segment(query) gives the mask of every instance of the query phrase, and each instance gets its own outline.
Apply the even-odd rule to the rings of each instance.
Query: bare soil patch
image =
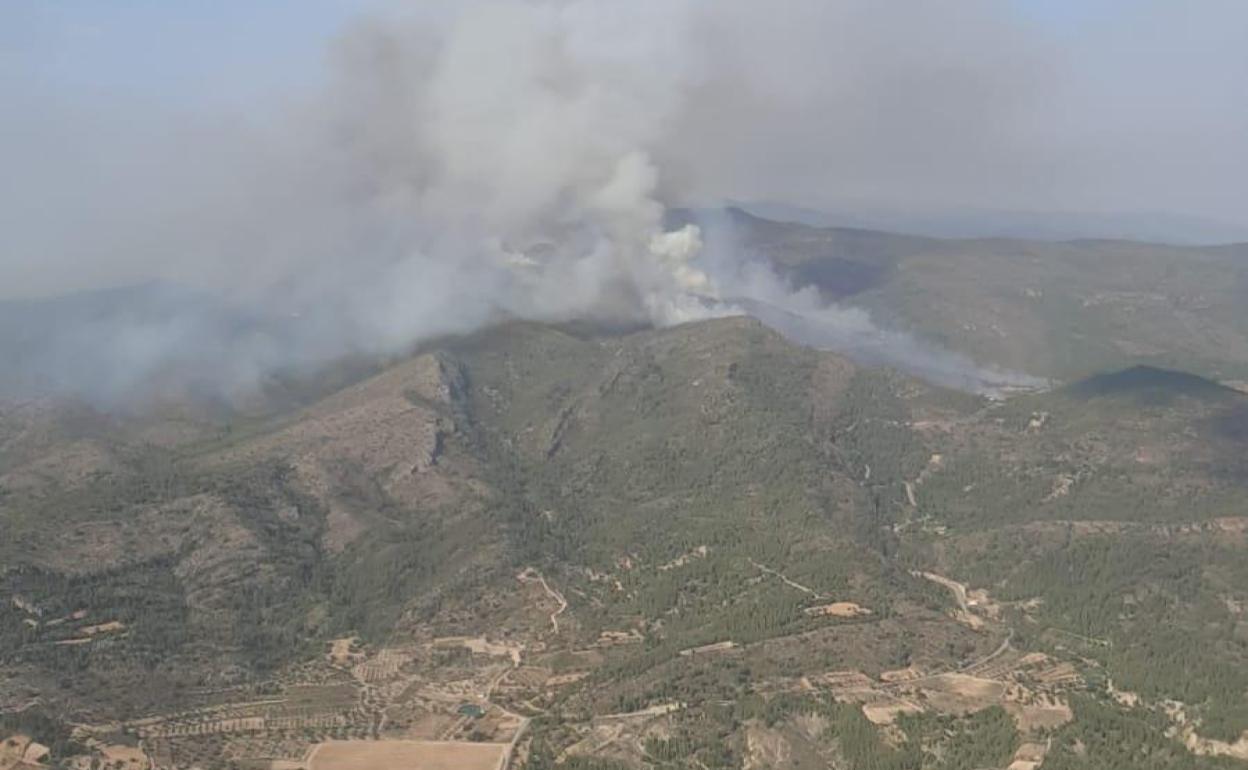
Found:
[[[684,657],[714,653],[727,652],[735,649],[737,645],[734,641],[728,640],[719,642],[681,650],[679,654]]]
[[[1005,702],[1004,707],[1013,717],[1020,732],[1027,734],[1033,734],[1046,730],[1054,729],[1073,720],[1073,713],[1068,704],[1056,699],[1041,698],[1033,703],[1022,704],[1015,702]]]
[[[750,725],[746,732],[746,755],[744,759],[745,770],[760,770],[779,767],[789,762],[792,753],[790,744],[779,731],[768,729],[759,725]]]
[[[151,766],[150,760],[146,754],[141,748],[117,744],[103,745],[99,749],[106,767],[114,767],[126,770],[144,770]]]
[[[104,623],[83,627],[79,632],[84,636],[91,637],[99,634],[110,633],[121,631],[126,628],[124,624],[118,621],[111,621]]]
[[[8,770],[21,762],[27,748],[32,741],[29,737],[21,734],[17,734],[0,741],[0,770]]]
[[[310,770],[495,770],[503,765],[509,744],[403,740],[386,740],[378,741],[356,740],[352,741],[332,741],[320,744],[314,750],[308,762]]]
[[[808,608],[803,611],[810,616],[826,616],[846,618],[852,618],[872,614],[871,610],[851,601],[840,601]]]
[[[900,714],[922,713],[922,709],[916,704],[901,700],[888,700],[862,705],[863,713],[869,721],[876,725],[892,725]]]
[[[1001,682],[955,673],[950,673],[935,677],[926,684],[925,688],[947,692],[965,697],[998,700],[1004,695],[1005,687]]]
[[[956,714],[967,714],[976,712],[993,705],[1002,703],[1006,689],[1005,685],[996,681],[961,674],[951,673],[934,677],[926,681],[922,688],[929,704],[935,709],[943,713]]]
[[[352,636],[332,640],[329,656],[330,661],[336,666],[345,667],[352,663],[365,658],[361,653],[353,651],[353,647],[359,638]]]

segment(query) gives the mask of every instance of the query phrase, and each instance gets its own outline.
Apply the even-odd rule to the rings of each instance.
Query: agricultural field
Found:
[[[505,765],[509,748],[506,744],[430,741],[381,740],[377,741],[337,741],[320,744],[314,748],[307,762],[308,770],[384,770],[414,768],[421,770],[497,770]]]

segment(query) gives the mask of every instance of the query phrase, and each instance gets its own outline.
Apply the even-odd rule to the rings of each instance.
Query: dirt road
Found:
[[[549,617],[552,627],[552,632],[557,635],[559,631],[558,617],[566,611],[568,603],[563,595],[558,591],[552,588],[543,574],[532,567],[528,567],[517,575],[518,580],[525,582],[536,579],[541,585],[546,593],[558,603],[558,607]]]
[[[922,577],[928,580],[939,584],[947,588],[952,592],[961,611],[968,613],[970,612],[967,595],[966,585],[935,573],[920,571],[912,571],[911,574],[917,577]]]
[[[815,598],[821,599],[826,597],[818,592],[806,586],[796,582],[790,579],[782,573],[750,559],[750,563],[756,568],[765,573],[769,574],[778,578],[787,585],[795,589],[803,592]]]
[[[657,716],[661,716],[681,710],[686,706],[682,703],[672,702],[657,705],[635,711],[601,715],[594,716],[593,719],[597,721],[602,720],[616,720]]]

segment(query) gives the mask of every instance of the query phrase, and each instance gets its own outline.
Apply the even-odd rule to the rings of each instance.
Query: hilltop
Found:
[[[327,394],[244,418],[189,412],[120,416],[48,401],[5,412],[0,422],[3,608],[0,612],[0,707],[22,718],[57,716],[36,738],[64,756],[105,756],[134,745],[164,768],[225,761],[309,763],[344,752],[421,752],[485,742],[481,763],[515,751],[514,766],[653,766],[693,757],[705,767],[777,767],[798,758],[857,766],[871,756],[897,767],[975,768],[1048,751],[1047,765],[1102,768],[1133,751],[1198,767],[1248,725],[1234,694],[1247,685],[1244,643],[1242,437],[1219,427],[1248,400],[1230,389],[1193,388],[1185,375],[1152,375],[1177,394],[1140,403],[1134,388],[1100,387],[1092,399],[1075,388],[993,402],[794,345],[752,319],[732,318],[631,333],[515,323],[441,341]],[[1127,726],[1141,722],[1183,730],[1180,740],[1141,738]],[[1106,724],[1123,726],[1118,741],[1089,742]],[[1138,370],[1098,381],[1136,383]],[[1174,722],[1171,700],[1194,722]]]
[[[721,214],[703,213],[704,220],[730,231],[743,250],[770,263],[796,287],[814,285],[826,299],[868,309],[880,324],[909,331],[917,337],[969,355],[979,364],[999,366],[1067,382],[1140,364],[1188,371],[1218,380],[1248,378],[1248,304],[1243,300],[1248,274],[1245,246],[1187,247],[1116,240],[1041,241],[1010,238],[942,239],[849,228],[828,228],[767,220],[730,208]]]

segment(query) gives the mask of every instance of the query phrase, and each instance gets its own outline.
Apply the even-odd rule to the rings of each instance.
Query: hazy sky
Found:
[[[313,365],[351,351],[395,351],[429,336],[468,331],[501,318],[638,320],[663,325],[725,311],[736,296],[799,312],[844,350],[870,349],[875,360],[926,361],[928,370],[974,371],[974,365],[877,327],[859,310],[823,306],[753,268],[729,233],[664,230],[664,207],[730,199],[786,202],[819,209],[850,200],[912,212],[956,208],[1074,212],[1166,212],[1248,224],[1248,45],[1248,4],[1240,0],[626,0],[265,0],[0,0],[0,299],[161,280],[209,292],[134,294],[113,316],[58,324],[10,313],[8,335],[27,356],[28,383],[57,382],[107,400],[161,382],[165,373],[199,377],[224,391],[254,386],[279,367]]]
[[[726,4],[692,32],[721,73],[700,73],[691,86],[702,98],[652,152],[660,163],[660,183],[669,197],[782,200],[814,207],[852,199],[901,206],[959,206],[1070,212],[1162,211],[1248,225],[1248,3],[1237,0],[970,0],[954,3],[833,1]],[[472,3],[308,0],[241,2],[217,0],[0,0],[0,252],[0,296],[129,278],[170,243],[138,225],[206,212],[196,227],[211,227],[217,199],[232,197],[231,182],[244,186],[257,130],[283,120],[335,76],[330,55],[345,28],[362,17],[447,16]],[[71,271],[76,281],[51,281],[46,274]],[[52,266],[38,281],[30,278],[39,263]]]

